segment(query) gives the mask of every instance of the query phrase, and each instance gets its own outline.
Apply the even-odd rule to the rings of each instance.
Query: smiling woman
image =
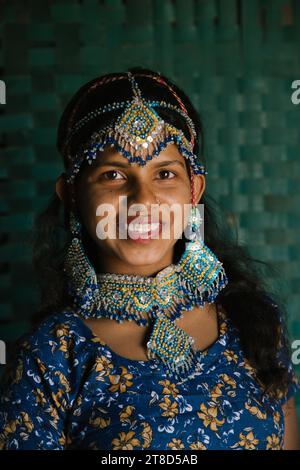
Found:
[[[15,356],[2,381],[0,417],[0,446],[4,449],[151,449],[155,450],[182,449],[296,449],[299,444],[293,397],[299,386],[292,364],[284,318],[284,308],[266,283],[259,267],[262,262],[252,259],[248,252],[235,241],[224,221],[220,222],[213,210],[214,199],[204,194],[206,186],[203,131],[199,115],[184,92],[162,74],[147,69],[133,68],[127,72],[108,74],[90,81],[78,90],[65,109],[58,127],[57,147],[64,159],[65,171],[56,181],[55,194],[48,208],[37,218],[34,262],[41,286],[42,302],[31,330],[17,342]],[[201,231],[201,203],[204,208],[205,234]],[[103,237],[106,227],[119,229]]]
[[[124,163],[124,157],[110,147],[97,157],[94,164],[83,169],[78,178],[76,191],[80,214],[84,224],[88,232],[99,246],[100,250],[94,250],[98,269],[107,272],[118,272],[127,274],[151,275],[172,263],[173,257],[173,247],[176,241],[173,236],[177,233],[182,234],[185,222],[178,211],[173,210],[170,214],[170,223],[167,225],[167,210],[154,213],[154,209],[158,199],[160,207],[179,209],[190,201],[190,183],[186,165],[183,157],[175,144],[169,144],[166,149],[161,151],[158,159],[151,160],[142,168],[138,165]],[[128,233],[124,233],[125,237],[121,239],[112,236],[100,242],[97,227],[101,222],[101,217],[96,216],[102,206],[105,209],[110,208],[119,228],[128,229]],[[206,184],[203,176],[199,176],[197,191],[202,193]],[[160,237],[163,223],[167,226],[170,236]],[[123,209],[126,199],[126,205],[133,215],[127,215]],[[123,224],[120,228],[121,210],[123,214]],[[148,224],[154,224],[154,232],[149,229]],[[123,206],[119,203],[123,196]],[[174,225],[177,221],[176,232]],[[106,256],[102,256],[105,250]]]

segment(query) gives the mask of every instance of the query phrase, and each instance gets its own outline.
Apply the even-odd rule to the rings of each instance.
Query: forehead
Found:
[[[94,161],[92,166],[96,166],[107,163],[108,164],[113,161],[115,162],[126,163],[131,166],[137,166],[141,168],[156,166],[155,165],[156,162],[173,161],[177,163],[180,162],[182,166],[186,167],[186,161],[185,159],[179,150],[176,144],[170,142],[158,155],[147,161],[146,165],[143,167],[137,164],[133,163],[129,163],[126,157],[117,151],[115,147],[107,146],[103,151],[99,153]]]

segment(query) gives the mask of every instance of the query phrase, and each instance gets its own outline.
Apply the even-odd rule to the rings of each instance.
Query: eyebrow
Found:
[[[95,164],[96,167],[110,166],[117,167],[127,168],[131,166],[131,164],[130,163],[115,161],[108,162],[110,161],[106,162],[100,162]],[[175,164],[179,164],[184,168],[185,168],[185,164],[183,161],[179,160],[170,160],[166,161],[160,161],[153,165],[157,168],[165,166],[169,166]]]

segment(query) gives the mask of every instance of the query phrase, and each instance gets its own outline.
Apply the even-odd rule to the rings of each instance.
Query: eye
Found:
[[[103,178],[107,180],[114,180],[121,179],[114,176],[118,175],[117,176],[119,175],[121,178],[122,180],[123,176],[118,171],[114,170],[110,170],[110,171],[105,172],[101,174],[101,178]]]
[[[165,170],[160,170],[159,173],[159,175],[173,174],[173,176],[172,178],[171,178],[167,177],[169,176],[165,177],[164,176],[160,179],[173,179],[174,176],[175,178],[176,177],[176,173],[173,172],[169,170],[167,170],[163,169]]]

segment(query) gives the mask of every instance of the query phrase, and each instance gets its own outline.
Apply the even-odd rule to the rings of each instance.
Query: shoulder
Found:
[[[79,317],[70,310],[65,310],[54,313],[33,327],[19,338],[15,344],[11,359],[8,364],[8,369],[21,369],[34,377],[37,377],[46,373],[50,376],[57,375],[60,371],[66,373],[75,368],[79,369],[84,364],[91,353],[93,344],[90,340],[92,334]]]
[[[1,377],[0,408],[0,448],[29,448],[51,448],[62,449],[64,437],[63,432],[66,412],[71,408],[78,394],[85,367],[91,353],[92,344],[89,340],[88,331],[84,329],[84,323],[70,311],[62,311],[51,315],[20,337]]]
[[[53,313],[47,317],[38,324],[35,325],[27,332],[18,339],[17,345],[24,346],[29,345],[33,350],[37,348],[44,350],[47,350],[50,345],[52,350],[56,346],[61,346],[63,341],[71,341],[73,346],[85,344],[91,335],[89,330],[79,316],[70,309],[66,309],[61,311]]]

